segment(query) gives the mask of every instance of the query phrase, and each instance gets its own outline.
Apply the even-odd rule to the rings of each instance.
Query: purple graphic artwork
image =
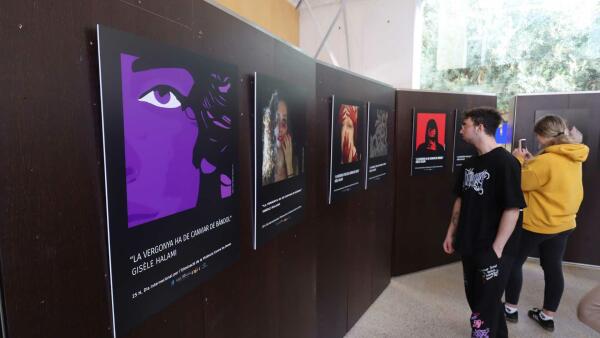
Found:
[[[232,196],[232,155],[228,154],[231,125],[228,108],[228,94],[231,87],[230,78],[211,73],[199,72],[187,67],[145,67],[138,64],[141,58],[127,54],[121,54],[121,66],[126,173],[127,210],[129,228],[199,206],[209,208],[220,200]]]

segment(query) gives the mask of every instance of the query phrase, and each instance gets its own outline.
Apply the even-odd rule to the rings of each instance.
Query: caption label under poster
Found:
[[[236,179],[238,171],[237,155],[238,77],[236,67],[199,56],[190,52],[136,37],[132,35],[98,25],[98,37],[102,108],[110,274],[112,291],[113,331],[115,337],[121,337],[143,321],[239,258],[239,210]]]

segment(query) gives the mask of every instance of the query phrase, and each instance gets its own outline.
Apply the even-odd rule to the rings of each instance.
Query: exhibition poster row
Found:
[[[106,27],[97,26],[102,112],[109,263],[114,337],[119,337],[237,260],[240,255],[239,183],[240,165],[238,160],[239,110],[239,74],[236,66]],[[253,77],[254,86],[253,167],[253,248],[258,248],[282,231],[302,221],[305,213],[306,197],[305,153],[307,144],[307,116],[309,93],[289,82],[255,73]],[[329,203],[346,193],[383,179],[388,174],[391,110],[385,106],[342,99],[331,96],[331,126]]]
[[[411,168],[411,175],[425,175],[443,171],[446,165],[447,147],[447,137],[448,123],[451,123],[449,116],[454,115],[454,128],[453,147],[454,155],[452,159],[452,171],[454,172],[463,165],[466,160],[478,154],[475,147],[462,139],[460,132],[462,128],[463,116],[458,109],[451,111],[424,110],[413,108],[413,120]],[[507,121],[503,121],[496,132],[495,139],[498,144],[506,146],[511,144],[512,140],[512,125]]]

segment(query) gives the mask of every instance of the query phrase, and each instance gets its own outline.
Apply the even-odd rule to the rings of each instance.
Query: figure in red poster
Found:
[[[436,121],[433,119],[429,119],[426,127],[425,134],[425,138],[424,142],[418,145],[415,155],[415,157],[429,157],[444,156],[445,152],[445,149],[443,145],[439,143],[438,139],[439,133],[438,127]]]

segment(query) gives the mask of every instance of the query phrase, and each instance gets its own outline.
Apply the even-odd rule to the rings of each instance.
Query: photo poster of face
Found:
[[[363,154],[364,148],[362,144],[366,134],[366,124],[364,110],[365,104],[361,102],[332,96],[331,102],[330,161],[330,169],[328,202],[330,204],[341,195],[361,187],[362,171],[364,170],[363,163]]]
[[[253,215],[254,219],[253,246],[256,249],[286,229],[302,221],[304,216],[306,188],[304,168],[304,156],[306,141],[307,91],[296,85],[255,72],[254,77],[255,104],[254,117],[254,208]]]
[[[137,37],[130,34],[99,25],[97,29],[100,78],[109,260],[114,337],[122,337],[133,328],[238,259],[240,248],[238,186],[236,179],[238,175],[238,120],[237,67],[203,57],[188,51]]]
[[[562,118],[567,122],[567,126],[570,131],[574,126],[582,133],[583,137],[582,143],[587,144],[590,135],[588,126],[591,120],[590,111],[589,109],[556,109],[552,110],[536,110],[534,116],[535,123],[536,123],[545,116],[552,115],[558,116]],[[534,154],[538,153],[541,149],[535,136],[535,133],[532,132],[532,139],[526,142],[531,153]]]
[[[432,173],[444,170],[446,159],[446,134],[447,112],[416,111],[413,107],[413,137],[412,156],[411,175],[419,175]]]
[[[465,161],[473,156],[477,155],[476,148],[472,145],[463,140],[461,133],[460,133],[464,119],[464,113],[462,113],[457,109],[455,112],[455,128],[454,141],[453,172],[454,172],[463,165]]]
[[[387,175],[389,158],[389,146],[391,142],[389,136],[389,126],[388,122],[392,121],[391,110],[387,107],[369,102],[367,104],[367,135],[368,135],[365,160],[366,165],[364,185],[364,190],[368,189],[368,186],[371,181],[381,181]]]

